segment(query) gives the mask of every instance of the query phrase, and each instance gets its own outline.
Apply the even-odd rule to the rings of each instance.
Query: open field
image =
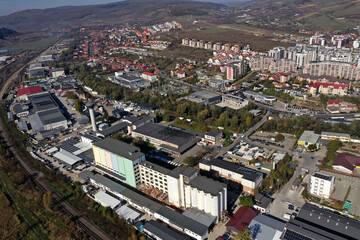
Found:
[[[200,30],[196,30],[194,29],[187,31],[182,32],[178,37],[185,38],[192,38],[216,42],[239,44],[243,46],[246,45],[250,45],[251,48],[258,51],[265,51],[277,46],[282,46],[287,47],[293,44],[279,42],[271,40],[270,37],[265,35],[265,33],[256,35],[248,32],[249,30],[244,31],[240,30],[236,30],[232,28],[225,28],[226,24],[218,27],[214,26],[205,27]]]
[[[22,48],[20,49],[27,50],[31,50],[39,48],[43,48],[47,46],[51,45],[57,42],[59,40],[56,38],[47,38],[45,39],[38,40],[27,42],[14,44],[12,45],[6,46],[6,48],[13,49]]]

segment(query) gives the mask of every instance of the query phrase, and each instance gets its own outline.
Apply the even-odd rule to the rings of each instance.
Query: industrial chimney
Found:
[[[96,132],[97,130],[96,122],[95,117],[94,111],[93,106],[94,108],[94,102],[90,101],[86,103],[87,109],[88,107],[91,122],[93,131]]]

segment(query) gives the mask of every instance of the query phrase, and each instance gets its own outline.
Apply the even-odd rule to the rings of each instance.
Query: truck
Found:
[[[290,220],[291,216],[292,215],[288,213],[284,213],[286,214],[283,214],[283,218],[289,220]]]

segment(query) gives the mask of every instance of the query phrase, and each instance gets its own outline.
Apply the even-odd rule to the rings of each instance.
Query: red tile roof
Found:
[[[339,153],[333,164],[333,166],[335,165],[341,166],[351,171],[353,171],[355,167],[356,166],[360,166],[360,158],[356,156],[349,153]]]
[[[234,232],[242,231],[247,227],[255,216],[258,215],[257,211],[249,207],[240,207],[236,213],[235,212],[234,216],[228,216],[230,219],[226,226],[229,230],[230,231],[236,231]]]
[[[18,96],[27,95],[25,94],[30,94],[34,93],[43,92],[43,89],[39,86],[31,86],[33,87],[28,87],[20,89],[17,91],[18,95]]]
[[[324,83],[317,82],[313,84],[309,87],[312,88],[317,88],[321,86],[324,86],[322,87],[327,88],[331,86],[335,88],[336,89],[340,88],[340,87],[344,89],[347,88],[348,88],[348,84],[340,84]]]
[[[148,72],[146,72],[141,73],[149,76],[154,76],[156,74]]]

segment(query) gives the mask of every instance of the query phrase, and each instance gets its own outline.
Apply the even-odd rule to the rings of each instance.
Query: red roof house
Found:
[[[240,231],[243,231],[250,223],[254,217],[258,215],[257,211],[252,208],[248,207],[240,207],[236,213],[232,216],[228,216],[230,219],[226,225],[227,231],[231,232],[232,233],[236,233]]]
[[[333,166],[334,169],[337,170],[351,174],[354,170],[355,168],[360,166],[360,158],[356,156],[349,153],[338,153],[338,154],[332,166]]]
[[[43,89],[39,86],[30,86],[32,87],[28,87],[20,89],[17,92],[18,96],[20,96],[30,94],[41,92],[43,92]]]

